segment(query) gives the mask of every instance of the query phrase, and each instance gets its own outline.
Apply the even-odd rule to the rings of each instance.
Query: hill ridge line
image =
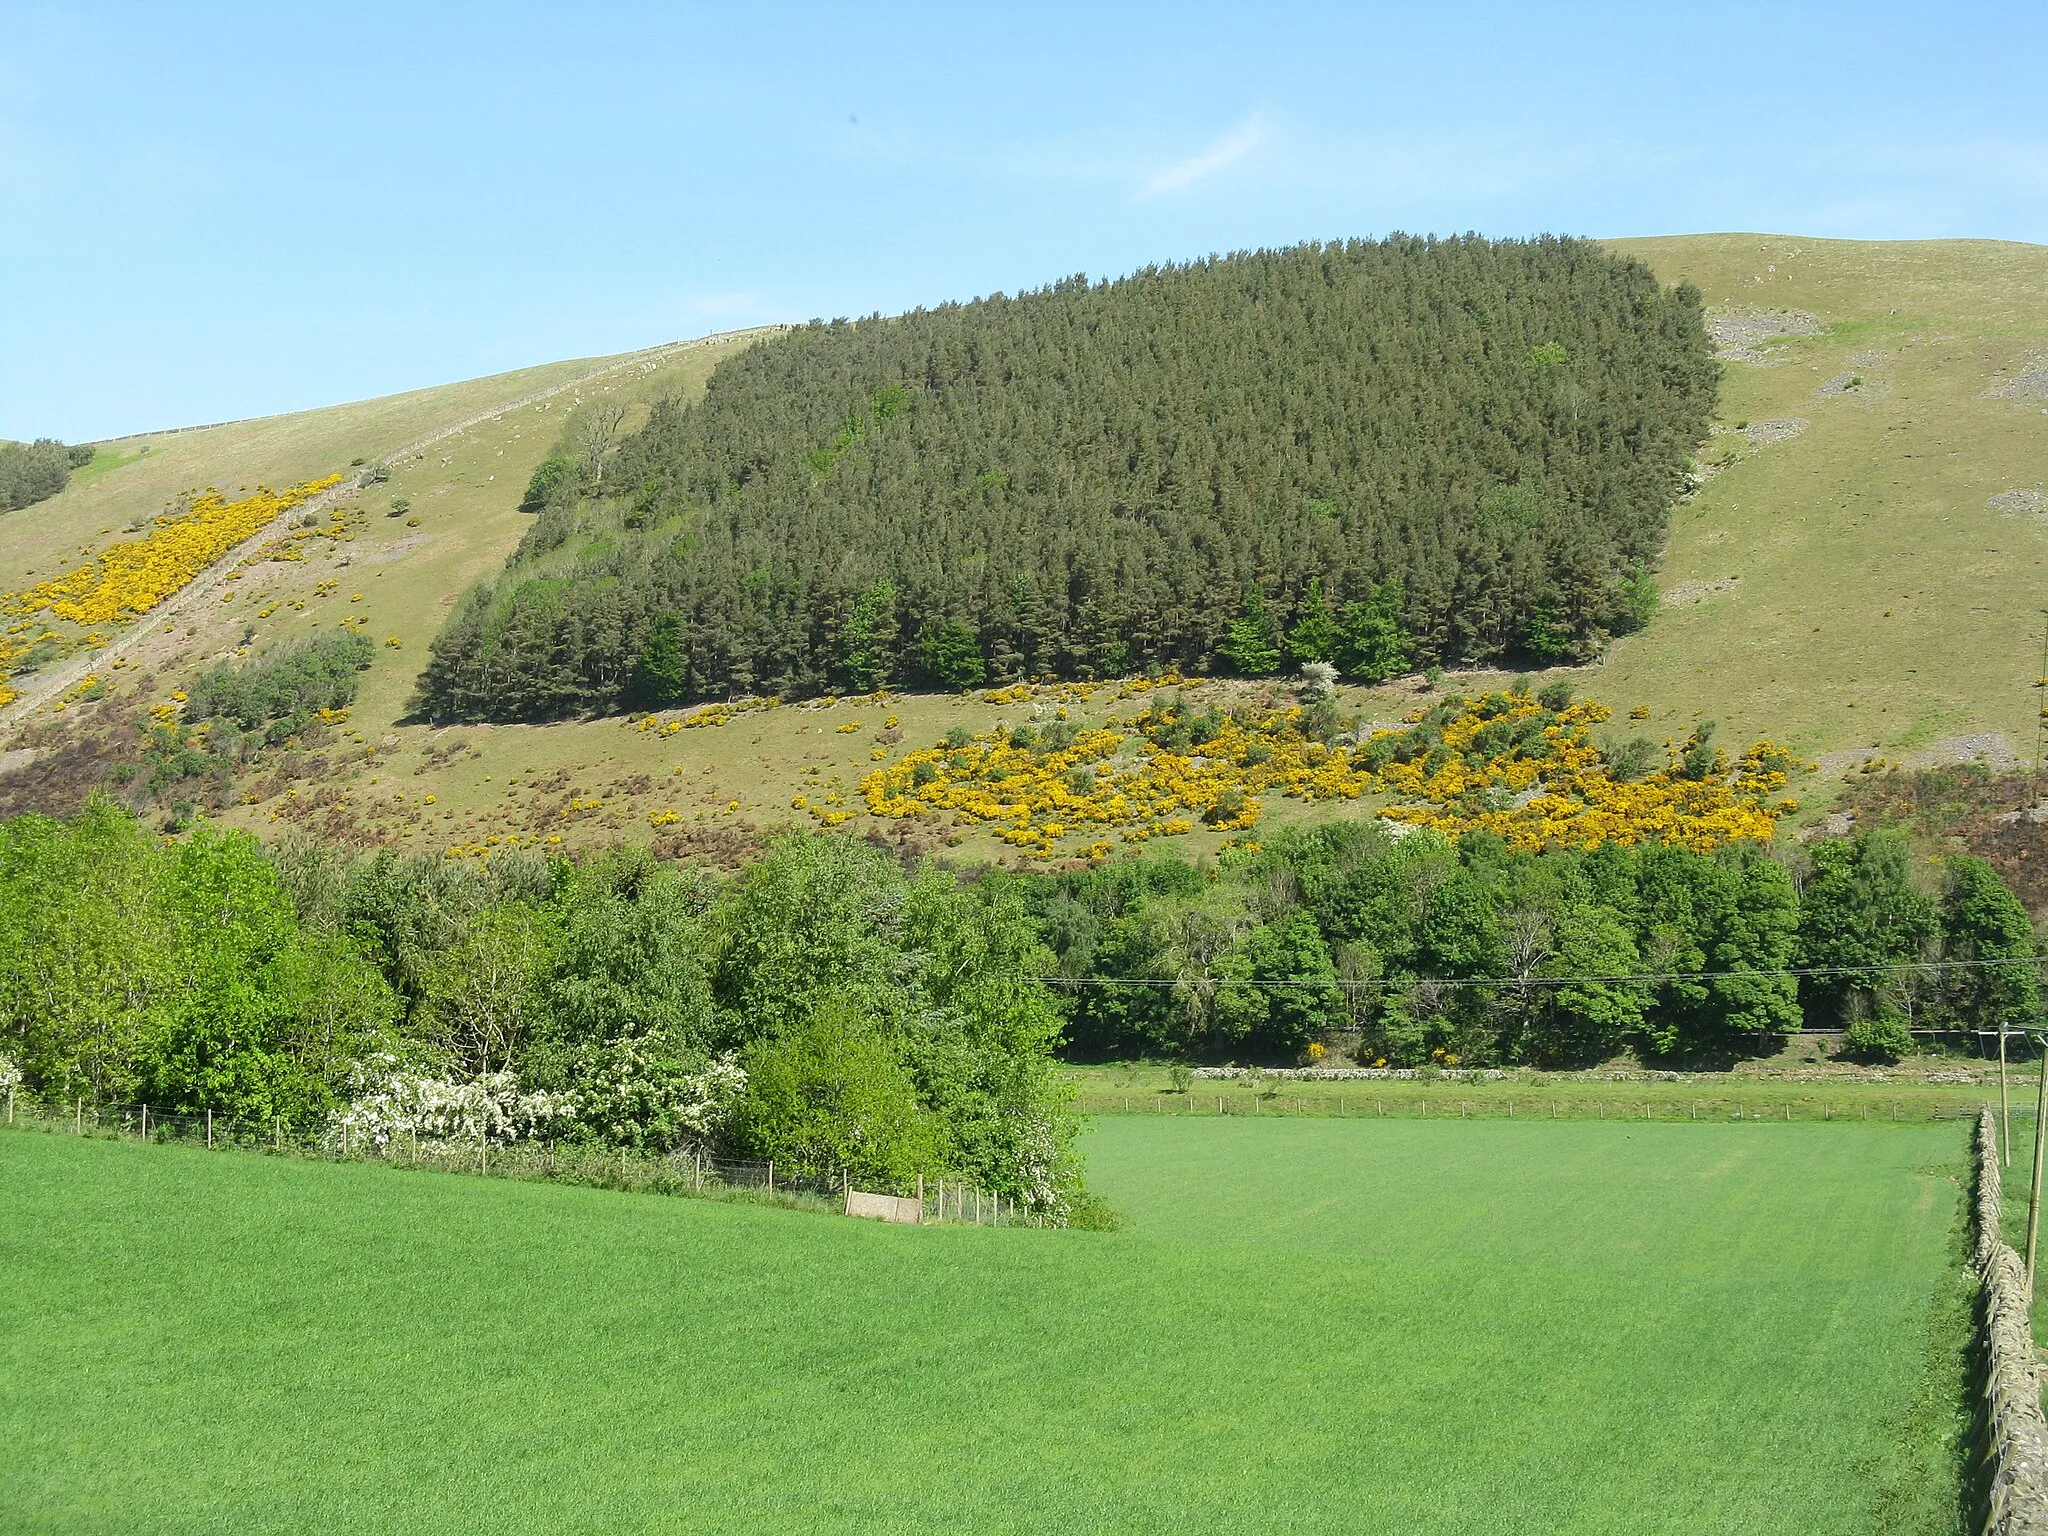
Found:
[[[589,372],[502,403],[448,425],[367,462],[341,484],[305,500],[278,515],[129,626],[105,647],[72,657],[0,709],[0,730],[19,723],[35,710],[162,628],[166,623],[218,588],[238,562],[287,529],[291,519],[355,494],[372,481],[373,472],[419,457],[430,447],[477,426],[620,371],[680,352],[740,337],[771,334],[786,327],[767,324],[673,342],[634,352]],[[167,431],[190,431],[204,428],[180,428]]]

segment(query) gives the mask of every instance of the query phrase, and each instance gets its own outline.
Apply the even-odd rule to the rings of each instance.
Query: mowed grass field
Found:
[[[18,1133],[0,1136],[0,1524],[42,1531],[1052,1531],[1857,1532],[1955,1529],[1955,1416],[1966,1305],[1956,1277],[1963,1127],[1148,1120],[1104,1118],[1085,1142],[1092,1175],[1126,1220],[1119,1233],[893,1227],[731,1205]]]

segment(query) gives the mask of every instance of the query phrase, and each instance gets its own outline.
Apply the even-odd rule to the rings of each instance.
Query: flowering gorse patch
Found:
[[[266,488],[233,503],[211,488],[183,511],[160,515],[145,538],[115,543],[93,560],[27,591],[0,599],[8,613],[22,617],[45,611],[83,625],[103,624],[145,613],[182,587],[235,546],[299,503],[340,483],[342,476],[334,475],[277,492]]]
[[[1389,820],[1433,829],[1451,838],[1472,830],[1492,831],[1521,852],[1660,841],[1703,852],[1740,841],[1770,842],[1778,818],[1798,808],[1796,800],[1774,800],[1800,761],[1769,739],[1755,743],[1732,762],[1698,731],[1684,743],[1665,743],[1665,765],[1634,778],[1620,774],[1588,732],[1611,716],[1606,706],[1586,700],[1551,711],[1529,694],[1511,691],[1446,701],[1434,711],[1435,738],[1422,753],[1399,755],[1377,766],[1376,778],[1385,791],[1405,801],[1381,812]],[[1418,712],[1405,732],[1377,732],[1361,751],[1366,759],[1408,746],[1426,717]]]
[[[1064,840],[1088,838],[1086,856],[1100,858],[1110,850],[1095,829],[1113,830],[1126,844],[1189,833],[1198,825],[1239,833],[1257,824],[1266,792],[1309,801],[1385,796],[1384,818],[1454,836],[1475,828],[1495,832],[1519,850],[1664,840],[1703,851],[1739,840],[1767,841],[1795,801],[1774,801],[1797,760],[1770,741],[1760,741],[1731,762],[1699,737],[1666,747],[1666,766],[1633,777],[1618,770],[1589,733],[1611,713],[1597,702],[1546,705],[1528,692],[1511,690],[1467,698],[1454,696],[1392,728],[1324,741],[1301,706],[1196,711],[1183,699],[1159,700],[1135,716],[1085,728],[1062,722],[991,731],[907,754],[863,777],[859,790],[869,813],[890,818],[951,816],[956,822],[1000,825],[1000,839],[1039,859],[1055,857]]]
[[[34,641],[27,637],[37,615],[46,614],[86,627],[125,623],[157,607],[239,544],[300,503],[342,482],[339,474],[302,483],[280,492],[262,486],[252,495],[231,502],[218,489],[208,489],[182,510],[161,514],[143,538],[116,542],[91,560],[24,592],[0,594],[0,611],[13,620],[0,637],[0,675],[11,673]],[[105,646],[108,636],[95,633],[85,637],[86,645]],[[0,687],[0,704],[12,698],[12,692]],[[60,639],[48,632],[35,639]]]

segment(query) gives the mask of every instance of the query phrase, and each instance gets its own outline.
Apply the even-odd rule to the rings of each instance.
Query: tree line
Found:
[[[0,512],[22,508],[56,495],[66,488],[71,471],[90,462],[97,450],[90,444],[68,445],[51,437],[28,442],[0,442]]]
[[[1665,844],[1522,853],[1481,832],[1449,841],[1425,830],[1398,839],[1376,824],[1348,821],[1272,835],[1258,852],[1206,870],[1166,856],[1047,876],[1030,886],[1030,908],[1069,988],[1068,1048],[1086,1058],[1168,1055],[1193,1059],[1289,1061],[1331,1030],[1357,1031],[1361,1060],[1394,1065],[1590,1065],[1630,1048],[1647,1058],[1732,1059],[1769,1049],[1800,1027],[1843,1029],[1850,1054],[1889,1061],[1913,1049],[1913,1029],[1971,1029],[2039,1023],[2041,996],[2030,917],[1987,862],[1967,855],[1916,868],[1904,834],[1883,830],[1774,852],[1747,843],[1704,854]]]
[[[1024,675],[1098,676],[1166,665],[1256,675],[1315,659],[1367,681],[1430,662],[1582,659],[1646,620],[1655,596],[1648,572],[1718,387],[1695,289],[1661,287],[1646,267],[1582,241],[1391,238],[1262,251],[855,322],[811,323],[721,362],[699,403],[664,402],[619,445],[544,463],[526,497],[539,514],[503,575],[469,592],[432,648],[418,704],[432,718],[531,719],[761,692],[789,695],[897,684],[962,687]]]
[[[1057,1220],[1091,1219],[1072,1144],[1077,1122],[1055,1067],[1061,1016],[1037,977],[1049,963],[1014,885],[960,882],[935,868],[912,872],[855,840],[795,836],[730,880],[659,864],[642,850],[577,864],[515,857],[480,866],[386,853],[362,858],[310,843],[268,853],[252,836],[202,825],[181,841],[157,838],[113,804],[96,799],[68,823],[32,814],[0,824],[0,1049],[17,1063],[29,1092],[55,1102],[135,1103],[309,1128],[343,1116],[374,1124],[393,1103],[484,1085],[510,1105],[545,1105],[550,1135],[665,1151],[685,1144],[898,1186],[920,1174],[969,1180]]]

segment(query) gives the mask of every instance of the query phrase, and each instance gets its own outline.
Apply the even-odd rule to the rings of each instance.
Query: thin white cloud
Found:
[[[1144,190],[1149,195],[1158,195],[1182,189],[1231,166],[1259,147],[1267,137],[1266,127],[1257,113],[1250,115],[1233,131],[1203,151],[1166,168],[1147,180]]]

